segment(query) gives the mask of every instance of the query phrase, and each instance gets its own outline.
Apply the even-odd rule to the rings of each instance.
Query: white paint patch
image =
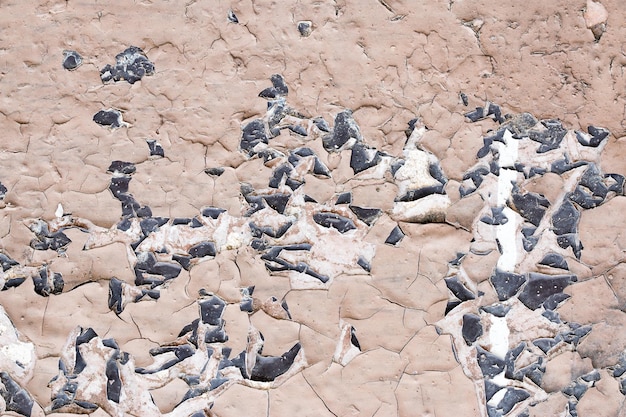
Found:
[[[497,317],[493,315],[489,315],[491,321],[491,325],[489,328],[489,339],[491,343],[491,347],[490,352],[503,360],[509,349],[509,337],[510,331],[507,324],[506,318]]]
[[[512,195],[513,185],[517,180],[518,172],[514,169],[509,169],[514,167],[518,157],[518,149],[519,145],[517,140],[513,138],[510,131],[505,130],[503,137],[505,144],[499,147],[500,156],[499,161],[500,166],[499,170],[497,198],[497,207],[504,207],[503,214],[507,217],[508,222],[497,227],[497,237],[502,249],[502,254],[498,260],[497,266],[500,270],[508,272],[513,272],[517,261],[517,236],[516,238],[517,225],[515,212],[505,205]]]
[[[16,341],[12,344],[3,346],[0,349],[0,355],[4,356],[10,360],[10,361],[18,363],[22,365],[27,368],[31,366],[34,359],[34,345],[31,343],[27,343]]]
[[[64,211],[63,207],[61,203],[59,203],[55,212],[55,216],[58,218],[59,218],[63,217]]]

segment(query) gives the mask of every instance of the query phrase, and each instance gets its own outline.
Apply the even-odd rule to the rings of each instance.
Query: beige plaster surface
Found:
[[[501,258],[496,242],[480,218],[487,213],[498,179],[489,178],[481,191],[462,198],[458,190],[490,131],[498,128],[491,119],[470,124],[464,114],[491,101],[510,114],[531,113],[538,119],[559,119],[567,129],[586,132],[588,124],[605,128],[611,133],[598,150],[579,150],[579,160],[595,158],[602,172],[626,175],[625,72],[626,10],[619,0],[493,1],[474,0],[160,1],[0,1],[0,181],[8,190],[0,205],[0,250],[24,268],[25,283],[0,293],[0,304],[18,333],[0,321],[0,371],[7,372],[34,400],[32,415],[67,416],[86,411],[75,406],[52,410],[52,378],[61,376],[58,359],[76,356],[71,335],[91,327],[98,335],[85,350],[94,357],[91,401],[99,406],[92,416],[438,416],[487,416],[484,385],[474,351],[460,337],[462,317],[499,301],[489,278]],[[626,409],[614,368],[626,350],[625,196],[611,194],[605,205],[582,211],[578,231],[584,248],[578,261],[570,249],[561,251],[578,280],[563,291],[571,297],[557,309],[563,322],[593,326],[577,346],[561,343],[547,355],[542,384],[519,381],[534,396],[506,415],[568,416],[568,397],[560,391],[573,381],[597,369],[600,377],[577,403],[578,416],[624,416]],[[310,158],[301,191],[319,203],[289,202],[299,222],[281,244],[300,243],[303,236],[317,244],[311,255],[286,254],[298,262],[305,258],[332,278],[325,284],[296,272],[270,273],[249,240],[248,220],[276,224],[281,220],[268,208],[248,218],[240,189],[244,182],[263,195],[277,163],[249,156],[239,148],[243,125],[266,116],[266,101],[257,95],[270,84],[271,74],[281,74],[289,88],[288,105],[302,114],[280,123],[300,123],[311,133],[305,138],[284,129],[269,145],[284,153],[306,145],[331,170],[331,177],[312,175]],[[160,299],[128,303],[119,315],[107,305],[110,279],[119,278],[135,296],[132,239],[115,229],[123,212],[108,188],[113,173],[106,171],[115,159],[136,164],[128,191],[156,217],[195,217],[208,206],[226,209],[216,222],[207,221],[180,244],[188,250],[194,233],[219,239],[219,226],[242,232],[239,241],[227,240],[216,256],[201,261],[160,287]],[[300,342],[301,352],[288,372],[268,383],[234,378],[219,388],[181,403],[189,387],[179,376],[203,368],[191,359],[153,377],[142,377],[131,367],[150,367],[156,360],[150,349],[187,343],[180,330],[200,316],[197,302],[201,288],[227,302],[223,316],[232,358],[242,351],[252,352],[263,333],[263,356],[279,356]],[[321,115],[332,127],[337,114],[350,108],[365,144],[384,153],[388,165],[394,157],[409,160],[396,177],[374,168],[355,175],[350,166],[350,151],[327,152],[310,120]],[[99,71],[130,45],[140,47],[155,66],[155,73],[139,81],[102,84]],[[564,329],[513,300],[508,318],[510,348],[536,337],[553,337]],[[72,242],[64,253],[31,249],[32,223],[41,220],[51,225],[71,217],[74,225],[85,219],[91,226],[64,230]],[[122,368],[125,396],[120,406],[107,400],[103,365],[113,351],[101,342],[112,338],[132,359]],[[393,202],[403,189],[434,184],[425,161],[437,162],[448,179],[444,196],[420,205]],[[524,191],[543,194],[556,208],[579,173],[560,175],[551,172],[524,182]],[[450,294],[443,278],[462,274],[469,289],[482,295],[443,317]],[[348,235],[316,226],[311,217],[322,207],[354,220],[358,227]],[[35,292],[32,278],[44,264],[64,277],[63,293],[43,297]],[[383,214],[369,227],[346,207],[333,204],[339,194],[350,191],[355,206],[380,208]],[[110,130],[93,122],[94,113],[111,108],[119,110],[128,126]],[[85,61],[72,72],[62,67],[63,50],[76,50]],[[254,286],[252,314],[240,311],[241,288]],[[173,237],[153,234],[152,252],[167,244],[178,251]],[[145,139],[155,139],[163,147],[165,158],[151,156]],[[406,236],[394,246],[383,243],[397,224]],[[518,363],[530,364],[541,352],[530,344]],[[9,350],[34,352],[18,366]],[[460,273],[449,265],[459,252],[466,253]],[[311,33],[303,37],[297,27],[299,21],[312,21]],[[369,256],[371,272],[355,264],[360,254]],[[527,162],[547,163],[531,151],[522,149]],[[529,255],[518,263],[535,268],[539,259]],[[407,122],[418,117],[416,130],[406,135]],[[354,330],[361,349],[350,344],[350,325]],[[221,176],[207,175],[206,168],[225,168]],[[0,414],[18,415],[0,401]],[[484,338],[475,343],[491,347],[486,324]],[[574,133],[568,133],[572,152],[577,151]],[[557,274],[548,266],[535,272]],[[227,20],[231,10],[239,23]],[[286,301],[290,317],[279,304]]]

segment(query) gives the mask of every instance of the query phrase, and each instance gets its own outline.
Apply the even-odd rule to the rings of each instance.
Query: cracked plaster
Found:
[[[397,1],[271,2],[207,3],[107,2],[48,1],[6,3],[0,16],[6,34],[0,42],[1,183],[8,189],[2,203],[2,250],[25,270],[19,273],[30,278],[43,264],[64,277],[63,293],[43,297],[35,293],[31,279],[0,294],[0,302],[21,336],[2,342],[3,370],[34,399],[32,415],[41,415],[51,404],[50,380],[59,373],[59,363],[77,326],[94,329],[99,341],[112,338],[139,368],[154,363],[148,350],[169,345],[198,314],[196,299],[201,288],[226,301],[223,317],[233,355],[250,348],[249,324],[265,335],[263,355],[280,356],[299,341],[306,358],[305,368],[265,391],[241,383],[227,387],[211,405],[211,394],[180,403],[190,386],[177,377],[152,390],[153,408],[125,411],[135,415],[264,415],[485,415],[484,397],[478,395],[482,377],[454,344],[464,344],[459,322],[441,326],[449,296],[444,280],[458,251],[468,253],[461,263],[471,291],[484,293],[479,302],[462,303],[464,312],[499,301],[488,279],[500,257],[481,216],[489,215],[487,194],[458,195],[466,173],[477,163],[483,137],[498,127],[491,121],[469,123],[463,115],[488,100],[512,115],[530,111],[537,119],[558,118],[567,129],[585,131],[588,125],[605,127],[611,134],[593,155],[602,173],[623,174],[624,98],[623,10],[616,1],[507,2],[495,6],[490,2],[434,1],[418,5]],[[357,222],[365,244],[375,248],[370,272],[357,268],[349,275],[341,265],[325,288],[299,288],[296,280],[269,273],[256,251],[245,245],[223,251],[185,271],[160,289],[160,299],[128,303],[118,316],[106,305],[112,276],[132,282],[134,263],[124,240],[83,251],[91,236],[76,228],[63,231],[72,241],[63,252],[32,250],[30,224],[39,218],[54,223],[60,203],[64,214],[91,222],[91,230],[108,230],[120,221],[120,204],[109,191],[111,161],[120,160],[135,164],[129,191],[139,203],[150,207],[154,217],[195,217],[204,206],[222,207],[235,220],[244,214],[239,184],[246,182],[255,190],[265,189],[276,165],[247,157],[239,148],[242,126],[267,113],[262,100],[256,96],[278,72],[289,86],[288,104],[308,117],[321,116],[331,123],[342,110],[350,108],[365,145],[396,159],[407,153],[405,126],[416,116],[427,129],[419,136],[419,151],[438,163],[446,178],[443,223],[415,224],[394,214],[394,201],[404,187],[387,174],[364,171],[359,177],[351,169],[349,151],[329,153],[311,136],[305,142],[331,171],[331,179],[304,173],[304,192],[322,204],[349,190],[355,206],[382,208],[385,213],[369,228]],[[578,232],[584,246],[579,263],[571,251],[565,257],[578,279],[563,291],[572,297],[557,309],[563,321],[593,326],[574,350],[562,343],[552,350],[535,404],[527,404],[530,415],[556,415],[574,407],[560,389],[593,369],[600,369],[600,380],[577,402],[578,415],[617,415],[624,412],[619,378],[612,376],[626,345],[616,334],[623,330],[622,213],[623,196],[617,195],[598,207],[581,211]],[[139,46],[156,66],[155,74],[133,83],[102,84],[100,70],[131,44]],[[525,182],[525,191],[541,193],[556,207],[573,178],[549,173]],[[514,301],[509,325],[518,330],[509,347],[526,338],[540,318]],[[100,109],[118,109],[127,125],[110,131],[91,121]],[[34,346],[36,357],[26,375],[15,369],[15,346]],[[282,152],[303,145],[303,139],[285,130],[269,143]],[[272,297],[286,301],[292,319],[272,317],[261,305]],[[241,288],[254,285],[252,316],[240,311]],[[78,51],[83,64],[70,72],[61,64],[67,50]],[[394,247],[383,243],[398,220],[405,237]],[[145,140],[157,140],[165,157],[151,156]],[[94,416],[117,415],[104,398]],[[346,338],[346,324],[354,327],[360,353]],[[307,37],[297,28],[300,21],[313,22]],[[224,167],[221,176],[206,175],[206,168]],[[529,256],[525,271],[538,260]],[[533,362],[523,354],[519,363]],[[526,326],[514,327],[524,317]]]

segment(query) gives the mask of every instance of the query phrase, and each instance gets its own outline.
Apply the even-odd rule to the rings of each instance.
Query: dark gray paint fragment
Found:
[[[151,270],[157,264],[157,259],[155,255],[151,252],[136,252],[137,258],[137,262],[134,267],[140,270],[147,271]]]
[[[118,110],[112,109],[107,110],[101,110],[93,116],[93,121],[101,126],[113,128],[118,128],[124,126],[125,124],[122,118],[122,114]]]
[[[208,256],[216,256],[216,251],[215,244],[210,241],[205,241],[197,244],[191,247],[188,251],[189,255],[193,258],[200,258]]]
[[[387,238],[384,243],[390,245],[395,246],[403,239],[405,235],[399,226],[400,225],[396,225],[392,230]]]
[[[2,268],[3,272],[5,272],[15,266],[19,265],[19,263],[11,258],[7,255],[3,253],[0,252],[0,265]]]
[[[125,80],[131,84],[133,84],[137,81],[141,80],[144,76],[150,76],[154,74],[155,68],[154,64],[149,60],[143,50],[135,46],[131,46],[116,56],[116,63],[114,67],[108,64],[100,71],[100,76],[103,83],[115,82]]]
[[[299,21],[297,24],[297,28],[299,32],[302,37],[309,37],[312,32],[312,23],[309,21]]]
[[[113,277],[109,282],[108,305],[109,309],[113,311],[118,315],[122,313],[124,308],[123,303],[123,281]]]
[[[476,190],[481,185],[483,181],[483,177],[489,174],[490,172],[488,168],[484,166],[480,166],[475,169],[464,174],[462,181],[471,180],[474,186],[473,189],[466,189],[465,191],[466,195]],[[464,187],[459,187],[462,188]]]
[[[564,388],[563,388],[562,392],[565,396],[577,398],[575,399],[579,401],[589,388],[588,384],[583,381],[573,381]]]
[[[561,341],[559,338],[540,338],[533,341],[533,344],[543,351],[546,354],[557,344]]]
[[[302,262],[295,264],[290,263],[280,258],[280,253],[284,250],[298,251],[303,250],[309,251],[311,248],[311,244],[296,244],[298,245],[280,246],[274,246],[269,249],[268,252],[261,256],[261,259],[265,261],[265,266],[270,272],[287,271],[294,271],[306,274],[318,279],[323,283],[328,282],[329,277],[320,274],[310,268],[310,266]]]
[[[480,310],[501,318],[506,316],[506,314],[510,311],[511,307],[504,304],[501,304],[497,303],[499,304],[495,304],[488,306],[484,306],[480,307]]]
[[[332,134],[328,135],[323,138],[323,146],[328,152],[337,151],[343,147],[350,139],[359,140],[361,136],[357,125],[352,116],[352,110],[346,110],[337,114]]]
[[[530,394],[524,390],[516,388],[507,388],[505,394],[503,398],[499,403],[497,407],[502,413],[504,415],[508,414],[513,408],[516,404],[530,397]]]
[[[539,356],[538,361],[517,371],[514,378],[522,381],[524,377],[529,379],[538,386],[541,386],[542,380],[546,370],[544,358],[540,357]]]
[[[591,332],[592,328],[590,325],[583,326],[577,323],[572,322],[568,323],[570,330],[556,336],[561,339],[566,343],[573,345],[574,348],[577,347],[581,340]]]
[[[370,271],[371,273],[371,265],[364,257],[360,256],[359,257],[357,260],[357,264],[363,269],[369,273]]]
[[[569,270],[567,262],[563,256],[559,254],[555,253],[547,253],[539,263],[541,265],[549,266],[549,267],[561,269],[565,270]]]
[[[459,96],[464,106],[468,106],[469,102],[467,95],[463,92],[461,92],[460,91]]]
[[[107,378],[106,391],[107,395],[107,399],[116,403],[119,403],[122,387],[122,383],[119,372],[118,365],[116,358],[116,353],[110,358],[109,358],[106,365],[105,374]]]
[[[499,123],[504,122],[501,112],[500,107],[493,103],[488,103],[483,107],[476,107],[475,110],[464,114],[471,122],[476,122],[493,115],[493,119]]]
[[[261,196],[265,201],[269,207],[283,215],[291,196],[290,194],[277,193],[275,194],[270,194]]]
[[[576,233],[569,233],[557,237],[557,243],[561,248],[566,249],[571,247],[574,254],[577,259],[580,260],[581,254],[583,247],[582,243],[580,242]]]
[[[619,357],[617,363],[612,367],[612,371],[613,377],[617,377],[615,378],[622,377],[626,372],[626,352],[622,352]]]
[[[273,87],[279,95],[283,96],[287,96],[288,94],[288,88],[282,75],[278,74],[273,74],[270,78],[270,79],[272,83]]]
[[[130,176],[122,176],[118,177],[112,177],[110,181],[109,187],[108,187],[111,192],[115,198],[120,199],[121,194],[127,194],[129,189],[130,180],[131,180]]]
[[[444,280],[448,288],[452,293],[456,297],[461,301],[465,301],[472,300],[476,298],[475,294],[463,285],[457,276],[446,278]]]
[[[64,283],[61,273],[49,273],[47,265],[38,270],[40,274],[32,276],[34,287],[35,292],[40,295],[46,297],[52,294],[59,294],[63,291]]]
[[[358,219],[370,226],[381,216],[382,210],[375,208],[365,208],[357,206],[351,205],[349,207],[352,212],[356,215]]]
[[[312,119],[314,124],[320,131],[325,132],[330,132],[330,128],[327,122],[321,117],[317,117],[313,119]]]
[[[520,342],[515,348],[511,349],[506,353],[505,358],[505,377],[511,379],[515,379],[515,362],[520,355],[526,348],[526,342]]]
[[[444,316],[447,316],[447,314],[462,303],[461,301],[457,300],[447,301],[445,312],[444,310]]]
[[[575,132],[578,141],[581,145],[589,147],[597,147],[607,138],[610,133],[607,129],[590,125],[587,130],[588,131],[588,135],[578,131]]]
[[[496,270],[490,278],[490,280],[498,296],[499,301],[504,301],[514,296],[526,281],[526,277],[524,275]]]
[[[518,298],[525,306],[532,310],[539,308],[550,296],[562,292],[565,287],[577,280],[576,275],[563,275],[553,276],[536,273],[530,273],[528,281]]]
[[[570,170],[577,168],[588,164],[584,161],[580,161],[573,163],[570,162],[567,154],[564,159],[555,161],[551,165],[551,172],[558,174],[562,174]]]
[[[240,149],[247,152],[251,156],[255,154],[253,148],[259,144],[268,144],[269,142],[268,136],[267,136],[263,120],[259,119],[255,119],[244,126],[242,130],[242,137],[240,143]]]
[[[67,247],[72,241],[63,233],[63,229],[59,231],[52,233],[49,231],[47,223],[40,220],[29,226],[30,230],[35,234],[35,238],[31,240],[30,245],[34,250],[55,250],[60,254],[64,253]]]
[[[76,69],[84,63],[82,58],[78,52],[71,50],[63,50],[63,60],[62,64],[64,69],[71,71]]]
[[[27,417],[30,417],[34,403],[34,401],[29,394],[28,391],[20,387],[18,383],[14,381],[8,373],[4,371],[0,371],[0,381],[4,385],[0,389],[0,394],[3,398],[6,404],[6,410],[14,412]]]
[[[275,238],[279,238],[283,236],[289,229],[293,224],[292,222],[287,222],[282,225],[278,228],[274,229],[268,226],[263,227],[257,226],[255,223],[251,222],[248,224],[251,230],[252,234],[254,238],[260,238],[265,235]]]
[[[296,134],[297,135],[304,137],[308,136],[308,134],[305,128],[299,125],[288,125],[287,128],[290,131]]]
[[[462,327],[462,336],[468,346],[470,346],[483,335],[483,328],[480,322],[480,317],[474,314],[466,314],[463,316]]]
[[[377,165],[382,159],[382,153],[373,148],[370,148],[360,142],[356,142],[352,148],[350,163],[350,166],[353,170],[354,174],[357,174]]]
[[[560,316],[556,311],[551,310],[547,310],[541,313],[541,315],[549,320],[554,323],[558,324],[562,323],[562,319],[561,321]]]
[[[150,153],[150,156],[153,156],[164,157],[164,151],[162,147],[156,140],[152,139],[147,139],[146,141],[148,145]]]
[[[158,217],[149,217],[143,218],[140,222],[140,227],[142,232],[144,236],[148,236],[151,233],[155,232],[162,226],[170,220],[168,218]]]
[[[487,224],[496,226],[506,224],[508,221],[508,219],[504,213],[503,214],[504,207],[491,207],[491,216],[486,215],[486,216],[481,217],[480,221]]]
[[[361,347],[356,336],[356,329],[352,326],[350,326],[351,344],[357,348],[357,349],[361,350]]]
[[[211,295],[210,298],[201,300],[198,302],[199,304],[201,319],[203,323],[211,325],[219,326],[223,324],[222,318],[223,311],[226,305],[226,304],[222,299],[215,295]]]
[[[219,325],[215,326],[209,326],[205,334],[204,343],[224,343],[228,341],[228,337],[225,331],[224,326],[224,322]]]
[[[478,346],[477,347],[477,358],[479,366],[484,376],[488,378],[492,378],[497,375],[501,373],[505,370],[505,361]]]
[[[429,174],[443,185],[445,185],[448,181],[448,179],[443,172],[443,171],[439,163],[437,162],[438,163],[433,163],[429,164]]]
[[[484,380],[485,386],[485,392],[486,402],[488,402],[493,396],[494,394],[504,388],[489,380]]]
[[[341,233],[347,232],[356,228],[352,220],[334,213],[323,212],[313,214],[313,220],[318,224],[324,227],[330,228],[334,228]]]
[[[560,121],[555,119],[547,119],[540,122],[546,128],[541,130],[530,130],[528,133],[528,137],[532,140],[540,143],[541,144],[537,150],[536,153],[544,153],[553,150],[558,149],[567,132],[567,131],[562,125]]]
[[[275,169],[272,173],[268,186],[271,188],[278,188],[282,182],[284,178],[288,178],[292,174],[293,170],[292,166],[296,166],[299,161],[299,157],[297,162],[295,159],[293,162],[291,160],[287,163],[282,164]],[[294,155],[293,153],[290,157],[290,160]]]
[[[228,11],[227,18],[230,23],[234,23],[236,24],[240,22],[232,9],[229,9]]]
[[[515,207],[522,217],[535,226],[539,226],[545,212],[550,205],[548,200],[543,195],[534,193],[528,193],[522,194],[517,190],[515,190],[512,196],[512,200]]]
[[[346,193],[339,194],[339,195],[336,200],[335,204],[337,205],[342,204],[351,204],[352,200],[352,196],[351,192],[344,192]]]
[[[251,372],[250,379],[256,381],[267,382],[272,381],[284,373],[290,368],[294,361],[296,356],[301,348],[300,343],[296,343],[291,349],[279,357],[268,357],[257,354],[256,362]]]
[[[209,168],[205,169],[205,173],[208,175],[218,177],[222,175],[225,171],[226,170],[222,167],[216,167],[212,168]]]
[[[618,174],[612,174],[602,175],[599,168],[596,164],[589,163],[578,184],[573,193],[569,194],[569,199],[584,209],[590,209],[598,206],[605,202],[610,192],[614,192],[619,195],[623,195],[624,177]]]
[[[407,139],[410,138],[410,137],[414,131],[416,126],[419,121],[419,118],[413,118],[407,123],[408,127],[406,128],[404,132]]]
[[[245,287],[240,289],[241,294],[242,298],[240,302],[240,310],[250,313],[254,312],[254,301],[252,297],[254,290],[255,286]],[[289,315],[290,319],[292,317]]]
[[[107,172],[129,175],[136,172],[136,168],[134,164],[130,162],[127,162],[118,160],[114,160],[110,165],[107,170]]]
[[[11,278],[6,280],[2,289],[0,290],[5,291],[9,289],[9,288],[13,288],[17,287],[23,283],[26,279],[27,278]]]
[[[483,137],[483,147],[477,151],[477,158],[482,158],[488,155],[492,150],[492,146],[494,142],[499,142],[504,143],[503,134],[504,136],[504,129],[499,129],[495,134],[491,136],[487,136]]]
[[[424,187],[419,189],[409,190],[403,195],[394,199],[394,202],[406,202],[415,201],[422,198],[435,194],[445,195],[445,189],[443,184],[441,185],[436,185]]]
[[[186,345],[174,346],[163,346],[151,349],[149,352],[151,356],[155,356],[168,353],[174,353],[174,358],[171,359],[165,362],[159,367],[155,369],[148,369],[141,367],[135,368],[135,372],[139,374],[152,374],[168,369],[177,364],[194,355],[195,349],[187,343]]]
[[[390,167],[390,171],[393,176],[395,177],[396,172],[407,162],[403,159],[399,159],[392,162],[392,163]]]
[[[221,208],[213,207],[206,207],[202,209],[201,213],[203,217],[209,217],[213,219],[217,219],[221,213],[227,212],[226,211],[226,210]]]
[[[580,215],[579,211],[574,206],[570,201],[564,201],[563,203],[555,213],[552,218],[553,232],[557,235],[563,235],[575,233],[577,232],[577,227]]]

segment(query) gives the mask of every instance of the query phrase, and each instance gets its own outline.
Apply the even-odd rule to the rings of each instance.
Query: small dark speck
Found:
[[[221,167],[217,167],[215,168],[209,168],[205,169],[205,173],[208,175],[215,176],[217,177],[222,175],[225,171],[225,169]]]
[[[306,37],[310,36],[312,32],[312,22],[310,21],[299,21],[297,25],[297,28],[301,36]]]
[[[122,114],[118,111],[114,109],[110,109],[106,110],[102,110],[97,113],[93,116],[93,121],[98,124],[102,126],[113,128],[118,128],[126,125],[122,118]]]
[[[460,97],[464,106],[468,106],[469,103],[467,95],[463,92],[460,92]]]
[[[64,56],[63,61],[63,67],[67,70],[71,71],[76,69],[81,66],[83,61],[81,56],[75,51],[69,50],[64,50],[63,53]]]
[[[228,21],[235,24],[239,23],[239,21],[237,17],[232,9],[231,8],[228,12]]]
[[[155,156],[164,157],[164,151],[162,147],[156,140],[152,139],[147,139],[146,141],[148,145],[150,152],[150,156]]]

